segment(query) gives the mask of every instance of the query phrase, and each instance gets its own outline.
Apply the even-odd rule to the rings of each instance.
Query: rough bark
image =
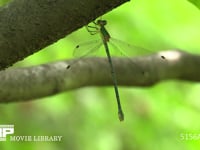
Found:
[[[12,0],[9,4],[5,6],[0,8],[0,70],[1,70],[26,57],[32,54],[53,43],[81,27],[87,24],[99,16],[100,16],[127,1],[129,0]]]

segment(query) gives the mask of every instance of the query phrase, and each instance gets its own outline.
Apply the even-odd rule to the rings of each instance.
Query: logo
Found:
[[[12,135],[10,134],[14,134],[14,125],[0,125],[0,143],[1,141],[5,141],[7,140],[13,142],[22,142],[20,141],[27,142],[42,142],[40,141],[45,142],[58,142],[62,141],[63,136],[55,135],[50,136],[49,134],[49,136],[43,135],[37,135],[39,136],[35,135]],[[8,139],[7,138],[8,135],[10,135]]]
[[[6,139],[7,135],[12,134],[14,134],[14,125],[0,125],[0,141],[6,141]]]

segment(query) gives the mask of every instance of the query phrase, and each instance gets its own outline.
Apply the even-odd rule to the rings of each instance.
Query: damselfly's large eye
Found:
[[[107,24],[107,21],[105,20],[97,20],[97,24],[101,26],[103,26]]]

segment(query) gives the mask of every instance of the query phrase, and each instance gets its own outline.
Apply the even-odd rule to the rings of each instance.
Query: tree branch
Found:
[[[12,0],[9,4],[5,6],[0,8],[0,70],[1,70],[26,57],[53,43],[81,27],[87,24],[99,16],[128,1],[129,0],[103,0],[99,1],[91,0]]]
[[[56,94],[62,92],[87,86],[112,86],[112,80],[110,74],[110,69],[106,58],[86,58],[79,61],[74,60],[69,60],[56,62],[42,65],[24,68],[9,68],[6,70],[0,72],[0,103],[6,102],[27,101],[33,99],[39,98]],[[147,56],[140,57],[136,57],[130,60],[126,58],[113,58],[113,61],[117,75],[118,85],[125,86],[150,86],[164,80],[174,79],[181,80],[196,81],[200,81],[200,72],[199,68],[200,64],[200,56],[199,56],[176,50],[172,50],[170,51],[165,51],[157,53]],[[68,69],[65,68],[70,64],[73,65]],[[162,60],[161,56],[166,58]],[[77,62],[73,64],[73,61]]]

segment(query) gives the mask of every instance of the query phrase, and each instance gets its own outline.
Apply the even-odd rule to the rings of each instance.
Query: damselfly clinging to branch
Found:
[[[78,55],[77,54],[82,58],[88,55],[88,54],[97,50],[98,50],[103,44],[107,55],[108,61],[110,68],[112,78],[114,87],[114,89],[117,101],[118,111],[118,116],[120,121],[122,121],[124,120],[124,116],[123,111],[121,105],[119,93],[117,85],[117,79],[115,69],[113,65],[112,60],[109,49],[108,44],[112,40],[116,41],[118,43],[123,43],[122,41],[111,38],[111,37],[107,30],[106,30],[105,26],[107,23],[107,21],[105,20],[100,19],[95,22],[93,22],[94,24],[94,26],[89,26],[89,25],[86,27],[88,31],[91,35],[93,35],[100,32],[101,40],[96,40],[81,44],[77,45],[74,51],[74,55]],[[80,51],[87,46],[87,50],[86,52]],[[90,45],[90,42],[93,47],[90,47],[89,49],[88,45]],[[73,63],[66,68],[69,68],[75,63]],[[112,42],[113,47],[117,49],[117,46],[114,46]],[[129,47],[131,45],[127,44],[125,44]],[[123,51],[121,51],[119,52],[123,54]],[[139,48],[134,46],[132,47],[135,47],[137,49]],[[143,75],[144,71],[141,71],[142,73]],[[143,49],[141,48],[140,48],[138,49]],[[82,53],[80,54],[77,53]],[[123,45],[125,45],[124,43]]]
[[[104,46],[107,56],[111,71],[112,78],[115,92],[117,101],[118,109],[118,116],[120,121],[122,121],[124,120],[124,116],[121,105],[120,100],[119,91],[118,91],[116,75],[114,67],[112,61],[107,42],[109,42],[110,38],[110,36],[108,32],[105,27],[105,25],[108,23],[106,22],[108,21],[99,19],[95,22],[92,22],[96,25],[94,26],[88,26],[86,27],[89,33],[93,35],[99,32],[101,36],[102,42],[100,43],[97,42],[98,43],[95,49],[101,48],[100,47],[101,45],[105,45]],[[74,51],[74,53],[79,49],[81,45],[77,45]],[[86,54],[82,55],[82,57],[86,56],[89,52],[90,54],[90,49]],[[70,65],[66,68],[70,68],[72,66]],[[93,29],[92,31],[88,28],[92,28]],[[93,49],[92,47],[91,52]],[[96,43],[96,41],[94,42]]]
[[[109,50],[108,44],[107,41],[108,43],[111,37],[110,36],[110,35],[106,29],[105,26],[107,23],[107,21],[105,20],[96,20],[98,21],[94,23],[98,26],[100,27],[98,28],[97,26],[96,29],[100,31],[99,32],[101,36],[102,40],[107,56],[111,71],[112,78],[115,92],[117,101],[118,109],[118,116],[120,121],[123,121],[124,120],[124,116],[120,101],[119,90],[118,92],[117,81],[116,74],[112,61]],[[92,31],[91,34],[93,34]],[[88,31],[90,32],[89,29]],[[88,27],[90,27],[89,25]]]

